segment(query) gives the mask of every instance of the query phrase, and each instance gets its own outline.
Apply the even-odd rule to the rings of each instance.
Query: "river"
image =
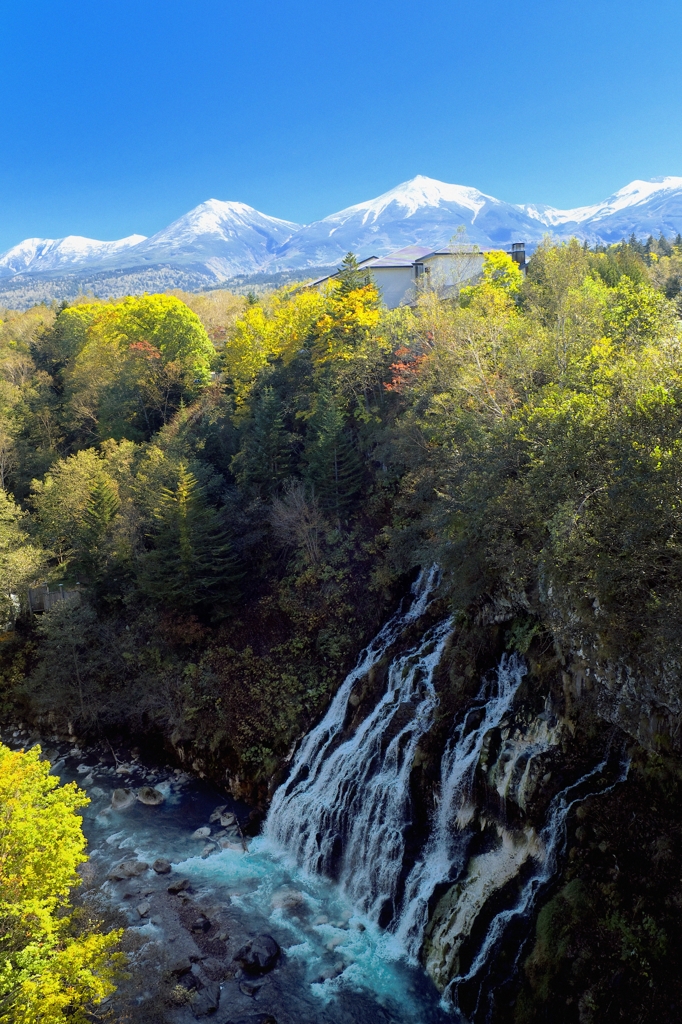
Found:
[[[47,741],[42,747],[62,782],[75,780],[87,793],[91,802],[82,812],[89,857],[83,871],[83,901],[108,920],[127,926],[124,946],[129,953],[131,976],[111,1005],[115,1018],[149,1022],[194,1020],[198,1014],[217,1022],[274,1020],[279,1024],[374,1024],[378,1022],[440,1024],[453,1018],[439,1006],[439,993],[423,971],[385,954],[382,930],[355,907],[336,884],[300,871],[283,850],[262,835],[243,842],[235,825],[225,829],[209,819],[217,807],[247,826],[249,807],[232,800],[211,785],[173,768],[147,765],[128,751],[117,751],[118,764],[101,763],[102,751]],[[249,938],[264,933],[272,936],[283,950],[275,969],[260,977],[246,975],[231,958]],[[130,879],[112,880],[108,877],[116,866],[129,861],[150,865],[159,857],[173,862],[170,874],[157,874],[151,867]],[[165,797],[159,806],[148,806],[135,799],[119,810],[111,807],[114,790],[129,789],[132,796],[147,785]],[[30,745],[31,737],[15,730],[1,737],[10,746]],[[168,886],[186,879],[189,887],[178,895],[168,894]],[[218,1000],[217,1009],[198,998],[202,990]],[[183,986],[192,998],[177,1006],[169,995],[182,999]],[[206,931],[192,927],[201,916],[210,923]],[[197,830],[211,829],[208,837],[192,838]]]

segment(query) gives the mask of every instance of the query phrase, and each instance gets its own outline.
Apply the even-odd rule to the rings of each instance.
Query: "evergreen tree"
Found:
[[[639,255],[643,257],[647,256],[649,251],[646,245],[639,241],[634,232],[632,232],[628,241],[630,248]]]
[[[245,428],[239,452],[232,460],[232,469],[240,486],[253,489],[260,495],[270,494],[285,479],[291,474],[291,451],[292,435],[285,429],[280,398],[271,387],[265,387],[253,404],[253,412],[251,420]]]
[[[86,508],[83,513],[82,540],[83,553],[80,560],[88,577],[96,579],[102,576],[106,571],[108,541],[112,524],[120,508],[120,501],[116,485],[110,477],[101,474],[95,482]]]
[[[371,283],[368,271],[359,269],[356,256],[350,251],[343,260],[339,272],[339,292],[344,295],[368,285]]]
[[[309,421],[304,456],[306,464],[306,478],[312,484],[322,511],[336,518],[338,523],[346,516],[362,485],[362,463],[349,430],[344,425],[344,417],[333,397],[323,392],[318,398],[318,408]]]
[[[194,609],[202,605],[224,604],[234,599],[238,581],[241,576],[231,542],[217,511],[207,503],[204,491],[185,464],[181,464],[175,489],[163,488],[159,502],[154,512],[154,525],[150,536],[154,547],[141,558],[139,577],[141,589],[156,601],[177,609]]]

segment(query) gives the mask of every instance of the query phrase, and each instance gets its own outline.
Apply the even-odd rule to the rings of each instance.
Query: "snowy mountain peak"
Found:
[[[173,240],[192,240],[205,234],[214,234],[222,238],[228,238],[233,231],[246,228],[266,229],[271,236],[283,243],[300,225],[261,213],[245,203],[225,202],[218,199],[209,199],[156,233],[148,242],[152,247]]]
[[[113,241],[102,241],[73,235],[60,239],[31,238],[23,241],[0,256],[0,276],[7,276],[24,272],[61,271],[75,269],[118,254],[145,241],[145,236],[135,234],[122,239]]]
[[[543,206],[526,206],[522,207],[529,215],[550,226],[565,224],[583,224],[588,221],[598,221],[635,207],[650,203],[659,204],[682,192],[682,177],[672,176],[666,176],[645,180],[634,180],[600,203],[587,206],[564,210]]]
[[[252,273],[261,269],[280,246],[299,228],[297,224],[263,214],[245,203],[209,199],[149,238],[135,250],[135,265],[141,267],[146,265],[205,266],[219,281],[241,273]],[[108,262],[106,269],[120,269],[131,262],[120,257]]]
[[[471,211],[475,214],[488,202],[498,201],[471,187],[447,183],[422,175],[417,176],[397,186],[374,199],[347,208],[324,219],[329,220],[348,219],[359,212],[364,214],[364,223],[376,221],[391,204],[395,203],[405,211],[404,216],[411,217],[421,210],[451,203]]]

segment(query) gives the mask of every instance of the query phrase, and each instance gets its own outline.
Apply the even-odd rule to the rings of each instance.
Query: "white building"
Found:
[[[408,246],[383,257],[369,257],[358,264],[359,268],[367,269],[381,294],[384,304],[390,309],[414,303],[420,290],[424,288],[435,291],[443,297],[457,293],[462,286],[473,283],[480,277],[486,252],[500,250],[483,250],[474,245],[458,244],[435,250],[419,246]],[[510,255],[521,267],[525,267],[525,243],[514,243]],[[311,287],[319,286],[334,277],[338,276],[338,272],[312,282]]]

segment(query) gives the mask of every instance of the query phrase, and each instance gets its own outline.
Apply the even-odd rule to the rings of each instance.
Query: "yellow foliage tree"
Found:
[[[315,289],[306,289],[292,295],[286,289],[274,296],[267,307],[260,304],[250,305],[235,325],[234,336],[226,346],[224,354],[224,370],[234,393],[237,408],[245,403],[254,382],[262,370],[271,362],[281,356],[287,361],[293,357],[306,341],[325,310],[326,304],[325,296]]]
[[[73,783],[60,787],[58,778],[51,775],[49,763],[40,759],[40,747],[17,753],[0,744],[0,1024],[82,1024],[91,1019],[88,1012],[116,989],[112,980],[122,961],[122,954],[114,952],[122,932],[74,934],[69,902],[70,891],[80,881],[75,868],[87,859],[84,852],[86,842],[76,810],[89,802],[87,796]]]
[[[326,309],[315,325],[315,339],[313,349],[313,359],[318,366],[352,360],[361,356],[381,321],[380,299],[376,286],[370,283],[348,291],[333,281],[327,293]]]

